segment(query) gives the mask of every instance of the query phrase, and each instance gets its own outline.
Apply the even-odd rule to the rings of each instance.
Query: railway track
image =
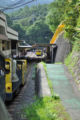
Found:
[[[21,89],[19,94],[16,96],[15,97],[13,100],[14,101],[8,102],[7,101],[6,106],[13,120],[27,120],[23,114],[22,113],[22,109],[27,105],[35,101],[34,99],[35,93],[35,80],[33,80],[32,75],[34,67],[34,64],[36,63],[30,63],[28,66],[28,70],[27,74],[26,83],[24,86],[25,87],[21,87],[23,88]]]

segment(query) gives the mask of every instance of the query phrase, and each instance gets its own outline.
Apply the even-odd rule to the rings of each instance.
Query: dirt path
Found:
[[[53,85],[53,89],[55,93],[59,94],[60,97],[62,102],[65,107],[67,111],[70,115],[72,119],[73,120],[80,120],[80,94],[78,89],[73,79],[69,73],[67,69],[64,65],[58,64],[53,65],[51,64],[47,64],[47,71],[49,79],[52,80]]]

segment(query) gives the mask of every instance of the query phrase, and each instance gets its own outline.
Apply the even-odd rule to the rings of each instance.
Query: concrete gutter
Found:
[[[38,90],[37,88],[38,92],[38,96],[40,97],[51,96],[51,93],[50,88],[49,88],[47,79],[45,71],[43,66],[40,62],[37,66],[37,79],[36,79]]]

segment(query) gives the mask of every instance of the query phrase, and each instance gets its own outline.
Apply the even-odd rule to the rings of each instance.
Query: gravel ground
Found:
[[[24,107],[25,106],[26,106],[34,102],[35,100],[35,80],[33,80],[32,75],[34,67],[34,64],[32,64],[29,69],[28,75],[26,79],[27,81],[27,82],[20,92],[18,96],[10,103],[11,104],[7,106],[8,108],[8,110],[11,115],[13,119],[14,120],[27,120],[23,114],[22,116],[22,110]]]

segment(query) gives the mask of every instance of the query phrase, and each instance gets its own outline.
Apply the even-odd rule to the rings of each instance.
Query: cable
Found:
[[[22,3],[24,0],[20,0],[15,3],[7,6],[9,7],[10,6],[14,6]]]
[[[10,4],[4,7],[5,6],[0,6],[0,8],[6,8],[10,6],[14,6],[22,3],[24,0],[20,0],[15,3],[13,4]]]
[[[17,20],[26,18],[28,16],[23,17],[25,16],[22,16],[18,17],[11,17],[11,20]]]
[[[36,0],[32,0],[27,2],[26,2],[20,5],[12,7],[7,7],[1,10],[3,10],[4,11],[8,9],[13,9],[23,6],[32,2]]]
[[[20,7],[21,7],[34,1],[36,0],[32,0],[27,2],[26,2],[20,5],[12,7],[7,7],[3,9],[0,10],[4,11],[10,9],[14,9]]]
[[[28,16],[18,16],[14,17],[11,17],[11,20],[17,20],[26,18]],[[36,6],[38,9],[38,0],[34,0],[36,1]]]

